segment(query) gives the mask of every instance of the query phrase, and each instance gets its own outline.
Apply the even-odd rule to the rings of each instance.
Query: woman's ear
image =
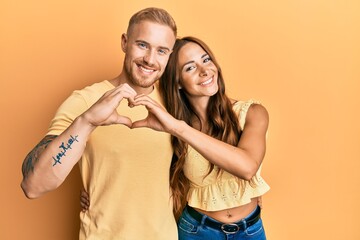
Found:
[[[126,53],[127,41],[128,41],[127,34],[123,33],[121,39],[121,44],[122,50],[125,54]]]

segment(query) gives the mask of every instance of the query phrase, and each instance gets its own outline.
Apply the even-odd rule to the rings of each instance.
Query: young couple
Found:
[[[226,96],[223,76],[212,52],[202,41],[192,37],[177,39],[176,26],[170,15],[162,9],[149,8],[137,12],[130,20],[127,33],[122,35],[122,48],[125,54],[123,72],[113,80],[100,82],[73,93],[61,106],[53,120],[47,135],[26,157],[23,164],[23,180],[21,185],[27,197],[35,198],[58,187],[65,179],[75,164],[79,162],[84,187],[91,201],[90,207],[83,198],[82,203],[89,208],[81,213],[80,239],[223,239],[266,239],[260,216],[259,198],[270,189],[260,175],[260,169],[265,153],[268,114],[263,106],[253,101],[238,101],[230,99]]]

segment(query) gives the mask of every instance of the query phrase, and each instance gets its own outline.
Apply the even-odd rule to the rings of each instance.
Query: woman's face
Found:
[[[218,71],[212,60],[208,54],[197,44],[192,42],[189,42],[180,49],[179,53],[178,64],[180,75],[180,87],[185,91],[189,98],[209,97],[214,95],[218,90]]]

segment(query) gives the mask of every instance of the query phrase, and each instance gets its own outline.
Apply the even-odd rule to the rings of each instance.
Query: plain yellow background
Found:
[[[22,162],[27,153],[45,134],[50,120],[60,103],[74,90],[104,79],[110,79],[118,75],[122,67],[123,54],[120,47],[121,34],[126,30],[127,22],[133,13],[145,7],[154,6],[165,8],[172,14],[178,24],[179,36],[192,35],[199,37],[210,45],[222,66],[229,96],[242,100],[252,98],[260,100],[267,108],[270,114],[270,123],[267,154],[263,166],[263,176],[271,186],[271,191],[264,196],[263,220],[269,240],[323,239],[332,240],[349,239],[360,240],[359,220],[360,206],[360,113],[360,0],[304,0],[284,1],[237,0],[229,1],[191,0],[176,1],[70,0],[55,1],[35,0],[29,1],[1,0],[0,7],[0,124],[1,128],[0,219],[0,239],[64,240],[77,239],[78,233],[79,191],[81,187],[77,167],[59,189],[37,200],[27,200],[20,189]]]

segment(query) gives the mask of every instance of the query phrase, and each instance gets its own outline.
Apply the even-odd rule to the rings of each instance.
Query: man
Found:
[[[130,129],[132,122],[147,117],[147,111],[143,108],[129,108],[133,99],[137,94],[146,94],[160,101],[155,83],[163,73],[175,42],[177,31],[175,22],[166,11],[156,8],[150,8],[139,11],[131,17],[126,34],[122,35],[122,49],[125,54],[123,70],[118,77],[112,80],[96,83],[72,94],[59,108],[44,139],[28,154],[23,163],[23,179],[21,186],[27,198],[37,198],[49,191],[56,189],[66,178],[75,164],[79,162],[84,188],[89,194],[92,204],[89,210],[81,213],[80,239],[123,239],[132,240],[147,239],[162,240],[177,239],[176,225],[172,212],[169,183],[169,170],[172,154],[172,150],[169,135],[147,129]]]

